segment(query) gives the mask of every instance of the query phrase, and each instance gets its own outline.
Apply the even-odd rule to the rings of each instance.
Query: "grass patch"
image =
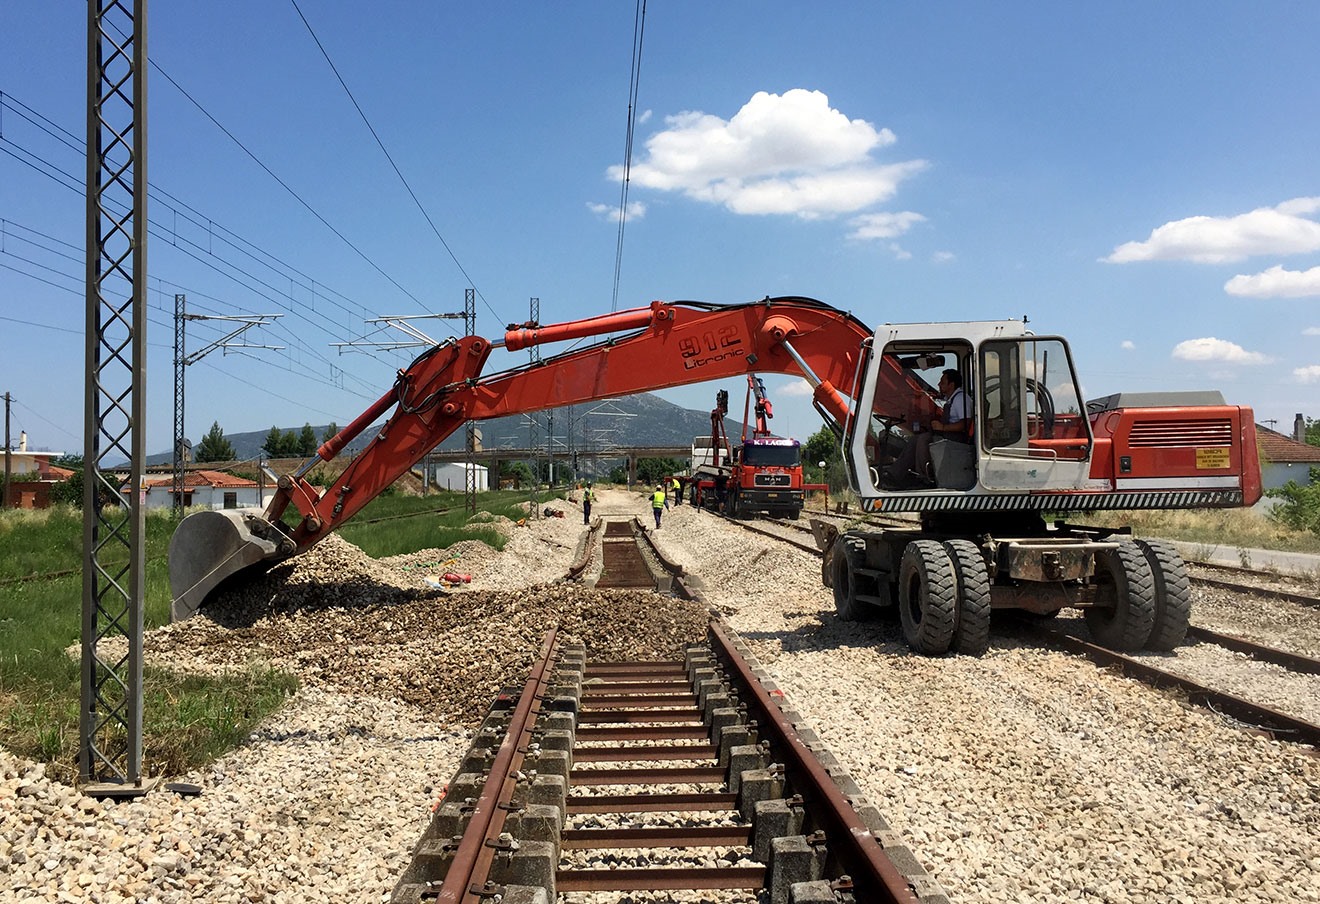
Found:
[[[77,777],[81,680],[77,651],[81,643],[83,518],[81,512],[63,505],[40,511],[0,510],[0,709],[0,743],[17,754],[46,764],[51,777],[73,784]],[[239,744],[298,687],[296,677],[263,667],[215,678],[176,674],[148,667],[143,674],[143,771],[151,775],[176,775],[201,767]],[[483,515],[468,523],[462,493],[441,493],[423,497],[383,496],[372,502],[341,532],[375,558],[446,546],[475,538],[502,549],[505,539]],[[177,523],[168,512],[148,512],[145,521],[144,624],[148,630],[169,623],[168,545]],[[525,517],[526,491],[482,493],[482,510],[516,520]],[[98,738],[98,748],[114,753],[116,737]],[[108,550],[101,562],[112,562],[115,554]]]
[[[1259,549],[1320,554],[1320,538],[1310,532],[1291,529],[1252,509],[1214,509],[1174,511],[1119,511],[1088,514],[1085,519],[1089,523],[1112,527],[1129,525],[1137,536],[1166,538],[1197,544],[1208,553],[1214,549]]]

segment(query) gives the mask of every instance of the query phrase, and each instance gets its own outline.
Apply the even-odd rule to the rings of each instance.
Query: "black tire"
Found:
[[[799,520],[801,512],[800,508],[795,507],[787,510],[787,518],[794,521]]]
[[[1141,548],[1152,571],[1154,595],[1154,621],[1150,636],[1144,645],[1148,649],[1158,651],[1171,651],[1184,642],[1190,622],[1191,606],[1191,593],[1190,582],[1184,562],[1172,544],[1159,540],[1137,540],[1137,545]]]
[[[736,518],[740,517],[738,495],[736,491],[729,491],[726,497],[726,514],[731,518]]]
[[[872,607],[857,600],[856,595],[857,588],[855,571],[859,557],[843,540],[836,542],[833,553],[831,583],[833,590],[836,610],[840,618],[845,621],[859,621],[873,616]]]
[[[1085,620],[1094,641],[1100,645],[1122,652],[1133,652],[1141,649],[1150,637],[1155,617],[1155,600],[1154,581],[1150,566],[1141,548],[1134,541],[1124,540],[1113,550],[1103,550],[1096,555],[1096,580],[1101,592],[1096,605],[1085,609]]]
[[[939,541],[919,540],[907,544],[901,561],[899,587],[899,605],[903,634],[910,648],[925,655],[941,655],[949,650],[956,629],[956,589],[952,563],[948,553]]]
[[[956,624],[951,648],[954,652],[965,655],[982,656],[988,648],[990,639],[991,597],[988,570],[980,549],[969,540],[951,540],[943,544],[952,564],[956,587]]]

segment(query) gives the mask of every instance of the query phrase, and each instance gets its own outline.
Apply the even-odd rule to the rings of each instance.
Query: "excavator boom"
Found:
[[[856,318],[809,298],[785,297],[727,306],[695,302],[653,302],[647,307],[562,324],[511,328],[498,343],[474,335],[447,341],[428,350],[398,374],[393,387],[297,471],[279,478],[278,490],[263,515],[203,512],[184,518],[170,544],[170,572],[175,620],[193,615],[218,584],[245,569],[265,567],[303,551],[345,523],[428,452],[468,421],[494,418],[758,372],[800,375],[811,383],[816,407],[840,425],[848,416],[849,406],[836,387],[850,387],[872,332]],[[482,375],[494,348],[516,350],[539,344],[622,332],[633,332],[506,371]],[[388,414],[377,435],[322,495],[304,479],[318,462],[332,460],[351,440]]]

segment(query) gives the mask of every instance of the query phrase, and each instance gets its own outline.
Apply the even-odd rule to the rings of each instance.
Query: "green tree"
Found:
[[[1304,437],[1307,444],[1316,446],[1320,446],[1320,419],[1306,418]]]
[[[662,479],[679,473],[685,467],[679,460],[671,458],[642,458],[637,462],[637,480],[650,486],[660,483]]]
[[[1295,530],[1308,531],[1320,537],[1320,467],[1310,467],[1309,471],[1310,485],[1303,486],[1291,480],[1282,487],[1266,490],[1264,495],[1280,501],[1269,512],[1269,517],[1277,522]]]
[[[194,450],[194,461],[199,462],[231,461],[237,457],[232,445],[225,437],[222,429],[218,422],[214,422],[210,430]]]
[[[74,455],[66,455],[54,460],[52,465],[73,471],[72,477],[58,483],[52,488],[50,496],[52,502],[67,504],[75,508],[81,509],[83,505],[84,479],[84,460],[82,456]]]
[[[824,426],[803,444],[802,451],[804,466],[804,476],[807,483],[827,483],[833,493],[840,490],[846,485],[846,476],[842,458],[839,440],[828,426]],[[822,461],[826,463],[824,469],[819,466]]]
[[[299,434],[298,441],[298,453],[302,455],[310,455],[314,453],[319,445],[314,430],[309,423],[306,423]]]
[[[328,441],[338,434],[340,429],[335,422],[331,422],[324,429],[321,436],[321,441],[324,442]]]
[[[526,462],[516,461],[514,462],[501,462],[499,475],[501,479],[513,479],[517,488],[533,483],[533,474]]]

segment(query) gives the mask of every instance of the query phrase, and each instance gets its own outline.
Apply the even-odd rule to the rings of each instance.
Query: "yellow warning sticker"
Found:
[[[1230,467],[1230,450],[1226,448],[1197,448],[1196,453],[1196,466],[1197,470],[1206,469],[1224,469]]]

